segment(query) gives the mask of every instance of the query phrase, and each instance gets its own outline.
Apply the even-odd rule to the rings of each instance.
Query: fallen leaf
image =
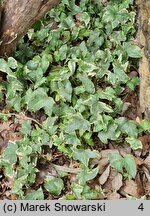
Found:
[[[126,195],[130,195],[135,197],[139,197],[138,190],[138,186],[136,182],[132,180],[126,180],[125,182],[125,186],[120,190]]]
[[[146,167],[143,167],[144,174],[145,174],[143,178],[143,183],[145,191],[145,195],[150,196],[150,173]]]
[[[136,178],[135,180],[138,186],[137,190],[140,197],[144,195],[145,195],[144,187],[143,186],[143,182],[141,181],[141,177],[139,173],[137,173]]]
[[[99,174],[102,174],[106,168],[106,167],[109,163],[109,159],[108,158],[104,158],[100,160],[98,164],[99,168]]]
[[[117,170],[116,170],[112,168],[111,168],[108,180],[106,182],[103,186],[102,184],[102,188],[106,195],[107,196],[113,192],[112,185],[112,181],[118,173]]]
[[[139,157],[134,157],[134,159],[136,163],[136,165],[140,165],[139,166],[143,164],[144,162],[145,161],[141,158]]]
[[[109,195],[107,196],[107,200],[116,200],[120,199],[120,194],[115,191],[113,192]]]
[[[106,150],[102,150],[101,153],[101,157],[104,158],[109,158],[109,154],[112,153],[119,153],[119,151],[115,149],[110,150],[112,149],[108,149]]]
[[[10,127],[12,123],[13,125],[13,121],[12,120],[8,120],[10,121],[0,123],[0,133],[5,130],[10,130]]]
[[[110,172],[110,164],[105,170],[101,176],[99,177],[99,181],[100,185],[103,185],[107,180],[109,176]]]
[[[120,143],[122,144],[118,146],[119,153],[124,157],[127,155],[125,154],[131,154],[131,146],[127,143]]]
[[[149,173],[150,171],[150,153],[144,161],[143,164],[146,165],[147,169],[148,167]]]
[[[122,175],[119,173],[118,172],[114,178],[113,177],[112,184],[112,189],[116,191],[117,191],[121,188],[123,184],[122,179]]]
[[[145,151],[149,149],[149,135],[142,135],[144,136],[140,136],[139,139],[142,143],[142,150]]]

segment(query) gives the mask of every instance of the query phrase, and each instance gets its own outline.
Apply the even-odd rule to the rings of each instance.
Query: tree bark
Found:
[[[5,5],[4,6],[1,19],[0,28],[0,56],[2,57],[6,57],[11,56],[17,44],[21,37],[25,35],[28,29],[37,21],[49,10],[55,5],[59,3],[61,1],[59,0],[7,0]]]

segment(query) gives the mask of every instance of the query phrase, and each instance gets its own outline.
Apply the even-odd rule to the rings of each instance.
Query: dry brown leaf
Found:
[[[112,181],[117,174],[118,172],[114,169],[111,168],[110,174],[108,179],[104,185],[102,185],[102,188],[106,195],[107,196],[113,192],[112,185]]]
[[[9,121],[1,123],[0,124],[0,133],[5,130],[10,130],[10,125],[14,123],[12,122],[14,121],[10,120]]]
[[[120,194],[115,191],[113,192],[107,196],[107,199],[110,200],[116,200],[120,199]]]
[[[9,140],[14,141],[21,140],[23,138],[21,134],[18,132],[13,132],[15,133],[11,132],[9,134]]]
[[[131,149],[130,145],[126,143],[122,143],[119,147],[118,145],[119,154],[120,152],[121,156],[125,157],[127,154],[131,154]]]
[[[102,174],[106,168],[106,167],[109,163],[109,159],[108,158],[104,158],[100,160],[98,165],[99,167],[99,174]]]
[[[99,177],[99,181],[100,185],[103,185],[107,180],[109,176],[110,172],[110,164],[105,170],[101,176]]]
[[[110,165],[107,166],[107,167],[99,178],[99,181],[100,185],[101,185],[105,184],[105,183],[107,180],[109,176],[110,172]]]
[[[145,167],[143,167],[144,174],[145,174],[143,178],[143,183],[145,191],[145,195],[150,196],[150,174],[149,170]]]
[[[119,151],[115,149],[111,150],[112,149],[108,149],[106,150],[102,150],[101,153],[102,158],[109,158],[109,154],[112,153],[119,153]]]
[[[139,139],[142,143],[142,150],[145,151],[149,149],[149,142],[150,138],[149,140],[149,135],[142,135],[144,136],[139,136]]]
[[[1,135],[0,137],[0,151],[5,148],[7,147],[8,141],[4,140]]]
[[[11,121],[13,120],[9,120],[9,121],[1,123],[0,124],[0,150],[1,150],[7,147],[8,142],[9,140],[14,141],[22,139],[22,136],[20,132],[16,132],[17,125],[13,123],[15,122]]]
[[[117,191],[121,188],[123,184],[122,179],[122,174],[118,173],[117,173],[115,177],[113,178],[112,183],[112,189],[116,191]]]
[[[136,164],[137,165],[141,166],[144,162],[144,160],[140,157],[134,157]]]
[[[150,173],[150,153],[146,159],[145,159],[143,163],[144,163],[144,166],[145,164],[148,169]]]
[[[141,181],[141,177],[139,173],[137,173],[136,178],[135,180],[138,186],[137,190],[139,195],[139,196],[143,196],[144,195],[144,191],[143,182]]]
[[[125,182],[125,186],[121,188],[121,192],[126,195],[130,195],[135,197],[139,197],[138,190],[138,186],[136,182],[132,180],[126,180]]]

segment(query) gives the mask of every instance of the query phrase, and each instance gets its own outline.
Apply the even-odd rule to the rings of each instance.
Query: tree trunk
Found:
[[[1,19],[0,28],[0,56],[3,57],[11,56],[20,38],[25,35],[27,31],[32,25],[34,23],[38,20],[49,10],[55,5],[59,3],[61,1],[59,0],[7,0],[5,5],[4,6]]]

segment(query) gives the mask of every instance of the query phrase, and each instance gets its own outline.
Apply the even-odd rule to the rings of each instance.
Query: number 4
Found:
[[[141,203],[138,208],[139,210],[143,211],[144,209],[143,203]]]

